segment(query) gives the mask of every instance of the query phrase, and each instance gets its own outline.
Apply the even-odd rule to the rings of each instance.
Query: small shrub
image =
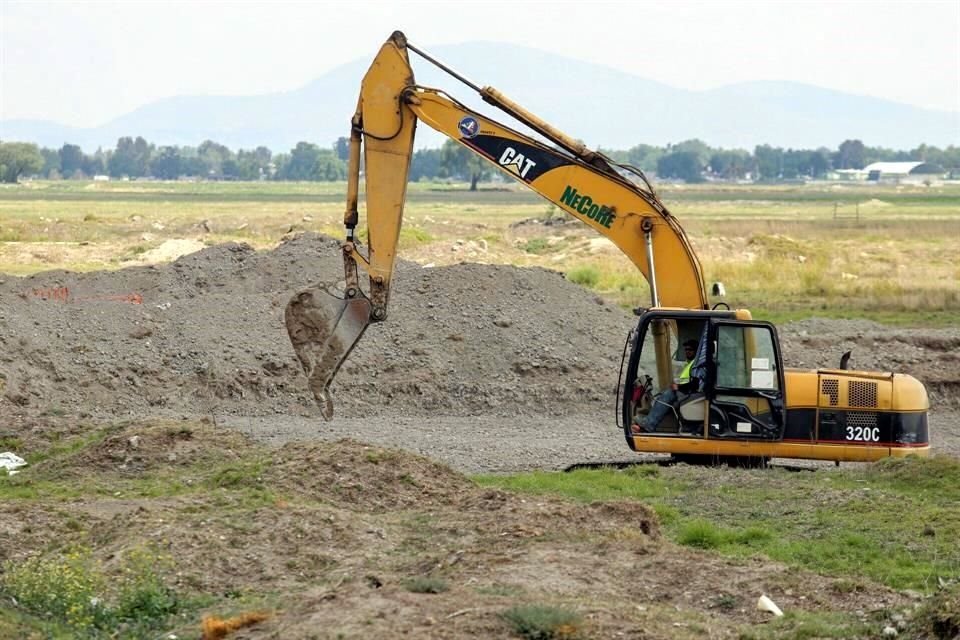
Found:
[[[20,607],[35,614],[60,620],[77,630],[88,631],[101,626],[107,616],[101,597],[105,582],[102,575],[97,571],[91,553],[84,549],[71,549],[62,556],[52,557],[33,557],[19,564],[7,563],[2,579],[2,589],[17,601]]]
[[[526,253],[539,254],[545,253],[549,247],[548,241],[544,238],[532,238],[523,245],[523,249]]]
[[[580,616],[575,612],[557,607],[542,605],[525,605],[513,607],[499,615],[510,624],[516,633],[530,640],[550,640],[576,637],[581,620]]]
[[[596,267],[590,266],[583,266],[574,269],[567,273],[567,279],[572,282],[590,288],[596,287],[600,279],[600,272]]]
[[[723,542],[723,535],[716,525],[710,522],[703,520],[694,520],[683,525],[678,538],[678,542],[683,545],[695,547],[703,549],[713,549],[719,547]]]
[[[442,579],[433,577],[419,576],[407,580],[403,582],[403,586],[409,591],[415,593],[420,593],[437,594],[447,591],[449,588],[446,582]]]
[[[119,578],[107,577],[89,549],[75,548],[56,556],[32,558],[18,564],[8,562],[0,579],[0,592],[16,601],[18,606],[28,612],[66,624],[80,635],[100,637],[97,631],[115,631],[121,628],[143,631],[158,628],[170,615],[179,611],[179,599],[173,590],[165,584],[164,575],[172,566],[172,559],[145,548],[132,550],[124,557]]]
[[[715,608],[727,611],[732,611],[738,606],[738,600],[736,596],[731,594],[722,594],[713,600],[711,604],[711,608]]]
[[[172,569],[172,561],[169,556],[165,556],[148,549],[143,548],[130,551],[125,559],[122,577],[119,582],[119,596],[115,614],[117,618],[136,621],[163,619],[168,615],[176,613],[179,607],[179,601],[174,591],[165,584],[163,573]]]

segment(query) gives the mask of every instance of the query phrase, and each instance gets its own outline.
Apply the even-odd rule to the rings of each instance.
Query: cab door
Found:
[[[765,322],[721,320],[715,319],[711,321],[707,364],[706,391],[710,404],[708,420],[708,438],[782,440],[785,421],[784,373],[775,326]]]

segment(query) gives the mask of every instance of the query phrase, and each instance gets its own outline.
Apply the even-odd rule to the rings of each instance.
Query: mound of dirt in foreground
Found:
[[[312,233],[291,237],[272,251],[258,252],[241,243],[214,246],[163,265],[132,267],[113,272],[73,273],[58,271],[0,280],[0,413],[74,410],[82,417],[226,414],[256,416],[317,414],[283,324],[283,310],[292,293],[315,283],[339,281],[343,273],[338,241]],[[371,327],[344,365],[333,387],[339,416],[406,415],[559,415],[608,409],[615,391],[624,338],[636,319],[555,273],[544,269],[466,264],[431,269],[400,261],[395,278],[388,321]],[[920,331],[894,330],[870,323],[814,320],[783,328],[786,363],[798,366],[836,366],[841,352],[852,347],[855,367],[914,372],[937,391],[956,389],[960,380],[960,330]]]
[[[754,607],[759,594],[767,594],[786,611],[841,612],[868,620],[879,632],[887,616],[910,607],[910,597],[876,585],[825,578],[758,559],[736,561],[672,545],[661,537],[654,511],[637,502],[580,503],[483,488],[447,468],[419,456],[345,440],[268,451],[208,422],[142,421],[106,428],[79,449],[55,452],[9,482],[68,482],[75,498],[38,497],[0,515],[0,561],[13,566],[41,550],[88,546],[109,576],[121,573],[125,556],[145,547],[158,554],[156,568],[180,596],[203,595],[204,608],[176,618],[162,636],[196,637],[201,615],[243,611],[244,607],[266,612],[267,620],[243,632],[243,638],[388,637],[435,638],[516,638],[502,614],[516,605],[548,605],[579,614],[574,637],[733,638],[770,617]]]

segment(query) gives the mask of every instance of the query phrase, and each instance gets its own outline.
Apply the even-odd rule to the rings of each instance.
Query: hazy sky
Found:
[[[178,95],[219,94],[247,95],[295,89],[342,63],[371,57],[393,29],[403,29],[411,42],[429,51],[429,46],[477,40],[510,42],[600,63],[681,88],[704,89],[749,80],[790,80],[937,109],[960,110],[960,0],[922,1],[691,2],[675,0],[661,2],[535,1],[353,2],[19,2],[0,0],[0,118],[48,119],[75,126],[96,126],[156,99]],[[496,85],[495,78],[475,80]]]

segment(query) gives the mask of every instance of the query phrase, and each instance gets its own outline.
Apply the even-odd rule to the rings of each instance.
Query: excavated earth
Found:
[[[233,508],[227,499],[192,495],[158,501],[88,498],[69,505],[43,504],[0,515],[0,536],[15,542],[0,550],[0,561],[21,559],[71,534],[57,521],[66,511],[104,545],[98,552],[109,559],[142,538],[161,540],[176,558],[179,578],[195,588],[218,593],[248,590],[288,594],[280,614],[237,637],[514,637],[497,613],[521,594],[545,594],[585,606],[590,637],[672,638],[737,637],[739,626],[767,619],[751,605],[765,592],[784,607],[859,612],[908,608],[912,596],[873,586],[850,590],[834,581],[759,560],[735,563],[671,545],[660,537],[656,514],[635,502],[587,506],[549,499],[532,500],[477,487],[461,474],[563,468],[577,463],[635,460],[615,425],[613,405],[621,354],[634,317],[549,270],[470,264],[431,268],[399,262],[388,321],[369,328],[335,381],[336,418],[323,423],[283,327],[283,307],[296,291],[314,283],[335,281],[342,267],[337,240],[302,233],[263,253],[239,244],[216,245],[165,264],[91,273],[45,272],[25,278],[0,276],[0,436],[24,445],[82,433],[88,425],[115,425],[111,436],[62,467],[40,462],[35,469],[59,479],[93,475],[108,483],[169,467],[194,470],[263,449],[262,482],[300,501],[263,507],[252,522],[232,526],[218,508]],[[931,390],[931,442],[938,451],[960,456],[960,328],[907,330],[861,321],[808,320],[780,328],[785,360],[796,367],[835,366],[842,352],[852,349],[855,368],[911,372]],[[441,571],[455,586],[448,592],[425,597],[401,587],[402,578]],[[729,481],[738,470],[723,470],[712,481]]]
[[[550,270],[471,264],[429,268],[402,261],[398,264],[388,321],[371,327],[345,363],[333,386],[337,416],[330,425],[322,421],[285,331],[282,310],[293,293],[313,283],[334,281],[343,270],[336,239],[305,233],[288,239],[272,251],[258,252],[243,244],[216,245],[166,264],[90,273],[51,272],[0,281],[0,411],[7,415],[66,411],[84,418],[209,416],[261,438],[277,441],[353,436],[423,452],[465,471],[553,468],[569,463],[630,456],[615,426],[614,397],[624,340],[635,318]],[[780,327],[785,361],[799,367],[836,366],[843,351],[853,350],[853,368],[912,373],[930,389],[932,443],[939,451],[960,454],[957,395],[960,384],[960,328],[913,330],[891,328],[869,322],[813,319]]]

